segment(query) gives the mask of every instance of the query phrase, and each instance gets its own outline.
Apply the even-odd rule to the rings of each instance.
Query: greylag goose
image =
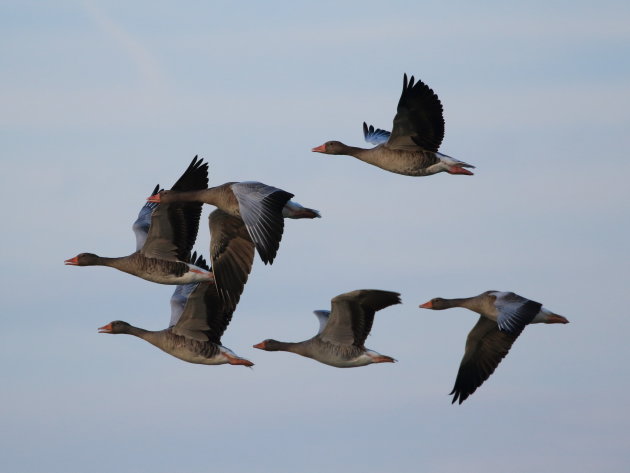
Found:
[[[168,191],[162,191],[149,197],[147,201],[159,203],[188,202],[201,202],[213,205],[231,215],[242,219],[249,234],[261,258],[265,264],[271,264],[276,256],[282,236],[284,224],[284,218],[320,218],[319,212],[302,206],[296,202],[291,201],[293,194],[277,188],[258,182],[231,182],[219,186],[197,191],[183,192],[174,190]]]
[[[100,333],[118,334],[122,333],[138,337],[152,344],[172,356],[191,363],[211,365],[225,364],[253,366],[252,362],[238,356],[229,349],[221,345],[221,337],[231,320],[233,311],[223,304],[214,284],[198,283],[192,283],[177,286],[171,298],[171,322],[167,329],[159,331],[151,331],[139,328],[120,320],[114,321],[98,329]],[[200,254],[198,259],[194,254],[191,260],[195,266],[209,270]]]
[[[363,345],[371,329],[375,312],[392,305],[400,303],[400,294],[393,292],[378,290],[356,290],[333,297],[331,301],[331,311],[321,310],[315,312],[320,322],[320,327],[317,335],[310,339],[296,343],[290,343],[267,339],[253,347],[268,351],[289,351],[313,359],[325,364],[341,368],[364,366],[372,363],[395,362],[393,358],[368,349]]]
[[[65,265],[86,266],[108,266],[153,282],[164,284],[183,284],[214,280],[212,273],[193,264],[185,262],[196,239],[202,203],[157,204],[148,202],[142,208],[137,219],[132,226],[136,237],[136,251],[129,256],[112,258],[102,257],[92,253],[83,253],[65,261]],[[172,188],[178,191],[196,190],[207,187],[207,175],[208,165],[195,157],[187,169]],[[155,192],[160,189],[156,185]]]
[[[360,160],[391,172],[412,176],[424,176],[442,172],[456,174],[473,175],[466,168],[474,168],[474,166],[438,152],[444,133],[444,122],[442,105],[437,95],[421,81],[414,82],[414,76],[408,81],[405,73],[402,92],[391,132],[369,126],[364,121],[363,126],[364,137],[367,142],[377,146],[369,149],[348,146],[338,141],[329,141],[311,151],[327,154],[352,156]]]
[[[478,321],[468,335],[463,356],[451,395],[454,395],[452,403],[458,401],[459,405],[466,399],[490,376],[507,353],[526,325],[533,323],[570,323],[566,318],[550,311],[537,302],[530,300],[511,292],[487,291],[475,297],[452,299],[435,298],[419,306],[426,309],[440,310],[456,307],[463,307],[480,314]]]

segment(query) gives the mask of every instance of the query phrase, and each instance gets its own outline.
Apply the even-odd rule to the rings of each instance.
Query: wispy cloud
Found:
[[[163,90],[165,81],[164,76],[156,59],[149,49],[137,38],[124,28],[103,10],[93,2],[86,1],[81,4],[89,16],[103,33],[109,37],[117,46],[125,52],[137,67],[137,70],[146,92],[150,94]]]

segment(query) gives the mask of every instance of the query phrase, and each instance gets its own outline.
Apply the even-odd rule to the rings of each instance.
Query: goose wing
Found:
[[[355,345],[362,348],[372,326],[375,312],[387,307],[401,302],[399,293],[379,290],[357,290],[336,296],[331,301],[332,310],[328,322],[320,334],[322,340],[338,344]]]
[[[240,182],[232,185],[232,190],[238,202],[241,216],[261,258],[265,264],[271,264],[275,258],[283,233],[284,221],[282,210],[285,205],[294,195],[277,188],[257,182]]]
[[[233,311],[223,304],[215,285],[211,283],[196,283],[178,286],[171,300],[172,312],[171,325],[173,333],[192,339],[200,341],[209,341],[219,344],[221,337],[231,320]],[[194,253],[191,262],[197,266],[209,270],[203,256],[196,257]]]
[[[227,307],[234,310],[239,300],[252,267],[254,256],[254,245],[242,219],[231,215],[218,209],[209,214],[209,225],[211,237],[210,250],[213,271],[218,292]]]
[[[364,138],[366,142],[376,145],[385,143],[389,140],[391,133],[388,131],[380,129],[375,129],[373,125],[368,126],[364,121],[363,128]]]
[[[151,202],[146,202],[140,211],[136,220],[133,224],[132,229],[134,232],[136,239],[136,251],[139,251],[144,246],[151,223],[151,217],[152,213],[159,204]],[[155,186],[152,195],[160,191],[159,184]]]
[[[458,371],[454,387],[450,394],[454,395],[452,403],[457,401],[461,404],[466,399],[489,378],[503,358],[507,355],[512,345],[518,336],[513,334],[501,331],[495,322],[481,315],[478,322],[468,334],[465,347],[465,352]]]
[[[318,333],[319,334],[323,331],[327,324],[329,319],[330,315],[331,312],[327,310],[316,310],[314,311],[313,311],[317,318],[319,322],[319,326]]]
[[[534,318],[541,310],[542,304],[528,299],[511,292],[495,292],[490,294],[495,297],[495,306],[498,312],[497,322],[499,329],[503,332],[509,333],[518,336],[522,331]]]
[[[442,104],[435,92],[420,80],[416,82],[413,76],[408,80],[405,73],[402,92],[397,109],[397,113],[393,121],[393,127],[387,145],[392,148],[414,148],[419,146],[429,151],[437,152],[444,135],[444,124]]]
[[[160,204],[152,211],[151,222],[144,245],[140,251],[147,257],[175,261],[185,261],[191,251],[197,236],[199,220],[203,204],[195,202],[179,202],[181,203]],[[208,165],[196,156],[183,174],[173,186],[171,190],[182,191],[200,190],[207,188],[208,180]]]

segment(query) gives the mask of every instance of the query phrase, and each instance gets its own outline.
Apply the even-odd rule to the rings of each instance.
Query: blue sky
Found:
[[[21,472],[202,472],[221,469],[232,472],[457,472],[461,471],[512,472],[625,471],[630,460],[630,416],[623,395],[630,387],[627,367],[629,227],[630,8],[626,2],[483,2],[311,2],[81,2],[6,1],[0,4],[0,119],[3,207],[0,367],[4,381],[0,396],[0,456],[3,470]],[[196,153],[209,160],[211,184],[255,179],[293,192],[298,203],[321,210],[322,220],[288,222],[276,262],[267,268],[258,258],[223,344],[257,364],[253,370],[232,366],[200,366],[183,363],[132,337],[98,335],[96,328],[118,318],[151,330],[167,327],[171,289],[103,268],[64,267],[63,260],[85,250],[108,256],[129,254],[135,245],[130,226],[155,184],[172,185]],[[475,177],[441,175],[425,178],[397,176],[348,157],[313,154],[310,149],[332,138],[361,146],[363,121],[390,130],[405,71],[426,82],[442,98],[447,129],[441,151],[477,166]],[[569,318],[571,325],[528,326],[493,376],[461,406],[451,406],[449,396],[468,333],[478,316],[462,309],[434,313],[416,308],[431,297],[470,297],[489,289],[516,291]],[[400,363],[341,370],[287,353],[264,353],[250,347],[265,338],[296,341],[312,337],[318,326],[311,310],[328,308],[331,297],[360,287],[401,291],[403,304],[378,312],[367,347],[397,358]],[[204,210],[197,248],[207,254],[209,238]]]

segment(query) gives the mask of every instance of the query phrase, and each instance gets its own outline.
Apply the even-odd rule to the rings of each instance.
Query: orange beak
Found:
[[[326,152],[326,148],[324,143],[323,145],[316,147],[312,149],[312,152],[317,152],[324,153]]]
[[[264,341],[252,346],[254,347],[253,348],[261,349],[264,350],[266,348],[265,343]]]
[[[64,261],[64,264],[69,265],[78,265],[78,256],[77,256],[70,259]]]
[[[111,333],[112,331],[112,327],[111,323],[110,323],[106,325],[98,328],[98,332],[101,333]]]
[[[419,305],[420,308],[431,309],[433,308],[432,303],[432,301],[429,301],[423,304]]]
[[[147,199],[148,202],[160,203],[160,194],[158,193],[153,195],[148,198]]]

